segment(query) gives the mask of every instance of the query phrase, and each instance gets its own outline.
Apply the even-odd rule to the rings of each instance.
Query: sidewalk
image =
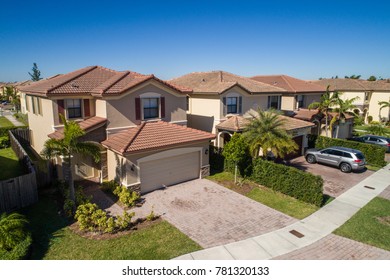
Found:
[[[241,260],[270,259],[291,252],[309,245],[325,237],[330,234],[348,220],[361,208],[387,188],[390,183],[390,163],[388,165],[362,181],[334,200],[330,203],[308,217],[284,228],[262,235],[237,242],[198,251],[174,258],[178,260],[219,260],[232,259]]]
[[[5,116],[13,125],[18,127],[21,126],[25,126],[24,124],[19,121],[11,114],[12,115],[8,114],[4,114],[4,118]]]

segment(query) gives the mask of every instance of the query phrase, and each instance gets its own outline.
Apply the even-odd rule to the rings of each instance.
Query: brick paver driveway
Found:
[[[333,197],[336,197],[343,193],[364,179],[373,174],[373,171],[366,170],[363,172],[342,173],[339,169],[321,164],[308,164],[303,156],[294,159],[290,161],[290,166],[293,166],[305,171],[316,175],[320,175],[324,181],[324,193]]]
[[[281,228],[293,223],[297,220],[239,194],[225,188],[215,183],[205,179],[199,179],[169,187],[163,190],[158,190],[145,195],[145,204],[140,208],[136,208],[137,216],[146,216],[150,211],[153,205],[154,212],[162,215],[162,218],[168,221],[203,247],[206,248],[229,243],[255,236]]]

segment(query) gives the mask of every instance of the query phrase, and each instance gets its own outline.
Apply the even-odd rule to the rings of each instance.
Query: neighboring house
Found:
[[[283,127],[292,137],[298,146],[298,148],[296,152],[288,155],[284,158],[287,159],[292,158],[303,154],[308,145],[308,140],[306,136],[311,133],[311,129],[316,125],[311,122],[301,120],[281,115],[277,117],[283,121]],[[235,132],[242,133],[248,125],[252,119],[258,115],[256,111],[252,111],[244,116],[233,116],[224,121],[217,125],[218,133],[224,135],[226,141],[226,137],[230,138]],[[217,146],[222,146],[221,143],[217,143]]]
[[[0,83],[0,96],[2,96],[4,92],[5,87],[12,87],[16,89],[16,94],[19,95],[20,99],[20,110],[24,115],[26,112],[24,104],[24,96],[20,92],[18,89],[18,87],[27,85],[31,83],[33,81],[29,80],[24,80],[26,81],[7,83]],[[12,101],[12,98],[9,98],[11,99],[7,101]],[[22,101],[23,99],[23,103]]]
[[[218,147],[223,147],[224,143],[230,140],[232,133],[239,132],[244,128],[249,116],[259,108],[263,110],[267,110],[272,108],[280,110],[282,105],[281,102],[282,94],[288,92],[283,88],[279,87],[222,71],[191,73],[169,81],[179,85],[192,88],[193,92],[189,93],[188,106],[188,125],[195,128],[214,133],[218,135],[215,144]],[[307,138],[306,136],[314,125],[308,122],[296,120],[288,117],[280,116],[286,118],[287,122],[297,126],[286,127],[286,128],[300,147],[299,152],[300,155],[307,146]]]
[[[81,140],[94,142],[101,146],[102,161],[96,165],[90,157],[74,156],[72,171],[76,180],[89,178],[114,179],[125,185],[139,190],[144,193],[165,185],[173,184],[207,175],[209,171],[208,150],[210,141],[216,137],[212,134],[187,128],[186,103],[186,95],[192,90],[159,79],[152,75],[145,75],[128,71],[116,71],[98,66],[90,66],[70,73],[39,81],[19,88],[26,96],[25,101],[31,135],[31,145],[37,153],[41,152],[47,139],[63,137],[63,128],[59,115],[64,115],[67,119],[77,121],[87,134]],[[62,178],[62,161],[60,157],[55,159],[59,177]]]
[[[259,109],[266,110],[271,108],[280,109],[281,105],[281,99],[282,93],[286,91],[281,88],[255,81],[251,79],[229,73],[222,71],[213,71],[209,72],[202,72],[192,73],[170,80],[170,82],[187,87],[192,88],[192,92],[188,93],[187,114],[188,112],[188,126],[209,132],[218,133],[218,138],[224,139],[222,133],[218,131],[217,126],[231,116],[237,115],[241,116],[252,109]],[[223,140],[217,142],[223,145]]]
[[[390,102],[390,80],[369,81],[354,79],[324,79],[316,81],[312,81],[313,84],[321,85],[326,87],[329,86],[331,91],[336,91],[343,92],[340,98],[349,99],[356,97],[360,98],[354,103],[357,107],[362,115],[364,115],[367,122],[367,116],[372,116],[374,121],[382,121],[380,120],[388,121],[390,118],[390,108],[385,108],[381,110],[377,102],[384,101]]]
[[[326,124],[325,119],[323,114],[319,113],[317,109],[308,110],[310,109],[301,109],[294,112],[293,118],[299,119],[305,121],[309,121],[315,124],[315,127],[312,127],[310,134],[326,136],[326,128],[325,130]],[[338,128],[338,138],[343,139],[352,137],[353,126],[354,122],[354,117],[351,115],[347,115],[346,119],[340,122],[338,121],[335,122],[332,127],[332,132],[329,126],[332,119],[338,113],[330,112],[328,119],[328,125],[329,129],[328,133],[328,137],[336,137],[336,132]]]
[[[282,88],[286,90],[282,95],[281,110],[286,111],[287,113],[298,110],[301,108],[308,108],[309,105],[314,102],[320,102],[322,94],[326,92],[326,87],[295,78],[285,75],[261,75],[257,76],[251,77],[251,79],[271,85],[276,86]]]

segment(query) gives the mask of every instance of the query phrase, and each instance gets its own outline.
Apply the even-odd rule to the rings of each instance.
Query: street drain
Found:
[[[369,186],[364,186],[365,188],[374,190],[376,188]]]
[[[301,233],[295,230],[292,230],[288,232],[299,238],[301,238],[305,236]]]

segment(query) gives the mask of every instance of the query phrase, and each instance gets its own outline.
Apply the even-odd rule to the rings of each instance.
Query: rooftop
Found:
[[[212,71],[208,72],[197,72],[191,73],[168,81],[185,87],[192,88],[194,93],[202,93],[221,94],[233,87],[237,86],[252,94],[261,93],[278,93],[285,92],[285,89],[264,83],[253,80],[249,78],[240,76],[230,73],[222,71]]]
[[[320,80],[312,81],[310,83],[321,85],[326,87],[329,86],[330,91],[386,91],[390,91],[390,81],[386,80],[373,81],[369,81],[356,79],[324,79]]]
[[[155,122],[145,122],[137,126],[109,136],[107,140],[103,141],[102,145],[121,154],[125,154],[139,152],[143,152],[156,149],[161,149],[179,145],[215,139],[215,135],[210,133],[175,124],[160,121]]]
[[[251,77],[253,80],[264,83],[274,86],[280,87],[284,89],[290,93],[305,93],[309,92],[318,93],[322,93],[326,91],[326,86],[321,85],[302,80],[285,75],[260,75],[258,76]]]
[[[129,71],[117,71],[99,66],[90,66],[66,74],[58,75],[32,83],[28,85],[17,87],[23,92],[32,94],[45,96],[62,95],[83,95],[106,96],[112,96],[119,95],[136,86],[148,80],[155,80],[179,92],[184,93],[191,92],[191,89],[176,85],[159,79],[152,75],[145,75]]]

